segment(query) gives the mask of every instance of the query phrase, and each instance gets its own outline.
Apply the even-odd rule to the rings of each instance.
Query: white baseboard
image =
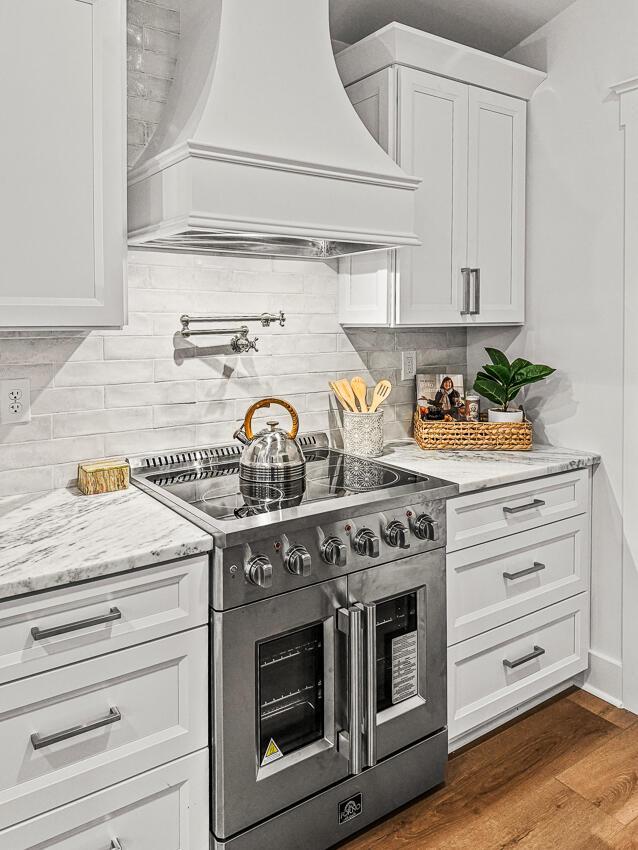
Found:
[[[589,669],[583,674],[581,687],[585,690],[617,707],[622,707],[622,666],[621,662],[594,650],[589,651]]]

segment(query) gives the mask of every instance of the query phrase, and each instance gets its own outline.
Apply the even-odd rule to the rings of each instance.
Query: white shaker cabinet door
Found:
[[[466,266],[467,244],[468,86],[460,83],[409,68],[401,68],[399,72],[399,164],[406,172],[423,179],[416,193],[415,231],[423,241],[420,247],[401,249],[397,255],[396,285],[397,289],[397,326],[463,324],[463,277],[460,270]]]
[[[469,87],[468,243],[468,266],[472,268],[470,302],[472,314],[468,319],[470,324],[524,323],[525,269],[525,184],[526,162],[526,102],[482,89]]]
[[[339,321],[345,325],[384,326],[392,323],[394,290],[393,275],[394,251],[377,251],[339,260]],[[396,71],[388,67],[348,87],[347,93],[359,117],[375,140],[392,158],[396,159]]]
[[[125,197],[125,74],[126,70],[125,41],[126,8],[124,0],[1,0],[0,5],[0,100],[2,112],[0,143],[0,249],[3,263],[0,273],[0,326],[13,328],[119,326],[125,321],[124,289],[126,234]]]

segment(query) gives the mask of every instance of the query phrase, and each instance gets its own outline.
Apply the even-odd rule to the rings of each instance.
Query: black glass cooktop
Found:
[[[230,521],[299,505],[341,498],[351,495],[388,489],[428,481],[426,477],[390,467],[376,461],[344,454],[329,448],[304,449],[306,460],[306,482],[287,485],[249,485],[239,480],[239,458],[204,460],[172,470],[168,469],[144,474],[145,479],[218,520]]]

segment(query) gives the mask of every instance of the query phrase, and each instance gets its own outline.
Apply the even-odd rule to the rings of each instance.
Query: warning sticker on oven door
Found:
[[[261,768],[283,757],[283,754],[275,742],[271,737],[261,762]]]
[[[418,694],[418,654],[417,631],[412,631],[392,639],[392,703],[395,704]]]

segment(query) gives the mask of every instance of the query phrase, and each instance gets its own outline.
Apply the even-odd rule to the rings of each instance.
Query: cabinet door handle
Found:
[[[474,268],[470,270],[471,277],[473,278],[474,286],[473,288],[474,292],[474,306],[470,311],[470,315],[480,315],[480,301],[481,297],[480,286],[480,268]]]
[[[538,562],[534,562],[533,566],[523,569],[514,573],[507,572],[503,572],[503,577],[510,580],[519,578],[536,573],[545,569],[546,565],[542,563]]]
[[[542,500],[538,499],[534,499],[532,502],[524,505],[512,507],[507,506],[503,507],[503,513],[510,515],[515,514],[539,508],[544,507],[546,503]]]
[[[471,315],[470,298],[471,300],[471,272],[473,271],[469,268],[462,268],[461,270],[463,286],[463,306],[460,312],[461,315]]]
[[[503,658],[503,665],[509,669],[513,669],[527,662],[543,655],[547,651],[543,648],[535,645],[533,651],[526,655],[512,661]]]
[[[80,735],[112,724],[118,722],[122,719],[122,715],[115,705],[109,709],[108,715],[97,720],[75,726],[65,730],[45,736],[35,733],[30,736],[31,741],[34,751]]]
[[[54,627],[43,629],[36,627],[31,628],[31,633],[33,640],[37,641],[42,640],[47,638],[106,623],[121,619],[122,615],[121,611],[116,607],[112,607],[108,614],[97,616],[83,620],[69,623]]]

